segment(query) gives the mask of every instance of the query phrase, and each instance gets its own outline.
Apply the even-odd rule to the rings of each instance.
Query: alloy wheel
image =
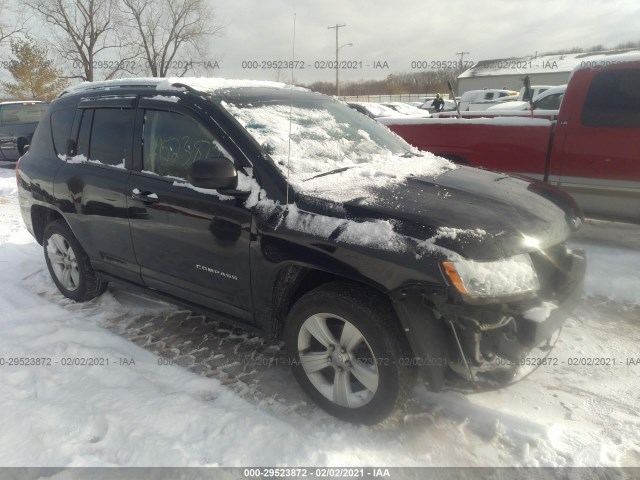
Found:
[[[374,396],[378,388],[379,376],[377,360],[369,344],[361,332],[349,321],[336,315],[327,313],[318,313],[307,318],[298,332],[298,348],[300,362],[309,380],[322,395],[332,402],[343,407],[356,408],[367,404]]]
[[[58,280],[64,288],[70,291],[76,290],[79,285],[80,277],[77,258],[73,249],[62,235],[55,233],[49,239],[47,243],[47,252],[51,265],[52,269]]]

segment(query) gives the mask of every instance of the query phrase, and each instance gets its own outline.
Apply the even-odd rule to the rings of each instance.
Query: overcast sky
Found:
[[[296,13],[295,59],[305,68],[294,70],[295,83],[309,83],[319,80],[335,82],[335,69],[331,63],[335,60],[335,30],[326,27],[337,24],[346,24],[339,33],[340,59],[355,68],[340,70],[340,80],[381,79],[392,73],[419,71],[411,62],[422,62],[421,67],[429,67],[434,62],[452,62],[461,59],[455,52],[468,51],[463,60],[476,62],[491,59],[522,56],[579,46],[588,47],[599,44],[611,47],[623,42],[640,42],[640,0],[305,0],[203,0],[211,5],[218,19],[226,25],[221,36],[210,38],[210,51],[219,68],[204,65],[198,73],[210,76],[287,81],[291,79],[291,71],[273,69],[263,62],[288,60],[292,59],[293,20]],[[16,9],[29,17],[33,34],[40,39],[49,37],[50,33],[40,18],[21,8]],[[0,60],[5,61],[11,56],[8,42],[2,49]],[[175,57],[176,61],[199,62],[203,59]],[[0,79],[6,79],[7,71],[0,67]],[[10,15],[2,20],[9,23],[13,21]]]
[[[278,70],[243,68],[242,61],[255,61],[262,68],[262,61],[291,59],[292,53],[293,17],[296,13],[295,58],[304,62],[304,70],[295,70],[295,80],[307,83],[317,80],[335,81],[335,70],[316,68],[315,61],[335,60],[335,31],[326,28],[337,23],[347,25],[339,31],[339,44],[354,44],[340,49],[340,59],[353,61],[358,68],[340,73],[341,81],[385,77],[389,74],[413,71],[411,63],[415,61],[447,61],[460,60],[456,52],[469,51],[464,60],[478,61],[487,59],[531,55],[535,53],[579,46],[588,47],[599,44],[611,46],[628,41],[640,41],[640,1],[636,0],[399,0],[267,0],[220,0],[213,3],[216,15],[228,24],[222,37],[211,40],[211,50],[220,63],[217,75],[232,78],[244,78],[276,80]],[[373,68],[386,62],[389,68]],[[280,71],[280,80],[285,80],[285,72]]]

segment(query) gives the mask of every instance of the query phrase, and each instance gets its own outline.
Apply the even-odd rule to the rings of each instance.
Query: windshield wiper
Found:
[[[344,167],[321,173],[311,177],[304,180],[302,181],[304,182],[317,178],[337,173],[340,173],[355,167],[349,166],[348,167]]]
[[[350,169],[354,168],[354,166],[347,166],[321,173],[306,179],[302,181],[305,182],[321,177],[334,174],[343,172]],[[406,158],[414,157],[420,155],[410,152],[405,152],[399,156]]]

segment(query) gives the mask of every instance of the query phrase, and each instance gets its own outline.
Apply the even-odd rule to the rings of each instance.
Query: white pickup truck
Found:
[[[531,86],[532,91],[533,105],[534,110],[559,110],[560,104],[566,88],[566,84],[554,87],[544,86]],[[499,102],[486,109],[491,111],[500,110],[506,110],[519,111],[517,110],[529,111],[531,107],[525,93],[523,87],[518,96],[519,101],[507,102]]]
[[[482,90],[473,90],[465,92],[460,98],[460,111],[481,111],[485,110],[490,106],[495,104],[500,99],[512,96],[515,100],[517,92],[509,90],[489,89],[484,89]]]

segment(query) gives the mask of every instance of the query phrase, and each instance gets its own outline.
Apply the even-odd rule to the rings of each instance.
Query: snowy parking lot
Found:
[[[306,399],[285,364],[280,347],[181,310],[175,306],[115,288],[87,304],[76,304],[60,295],[47,271],[41,248],[23,226],[18,207],[14,169],[0,167],[0,382],[0,466],[552,466],[640,466],[640,227],[592,220],[571,241],[572,248],[586,249],[588,266],[584,297],[564,328],[548,363],[514,386],[496,391],[466,395],[452,392],[433,394],[418,385],[404,415],[373,427],[352,426],[328,416]]]

